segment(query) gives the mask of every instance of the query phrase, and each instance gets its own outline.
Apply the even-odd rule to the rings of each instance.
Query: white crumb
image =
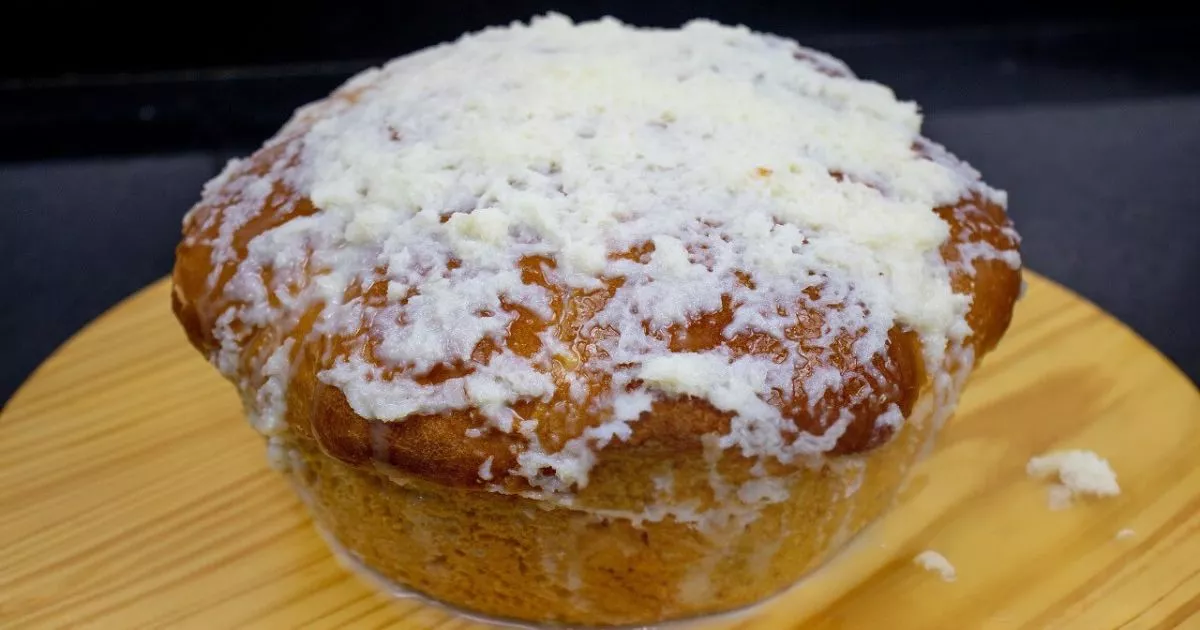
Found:
[[[1053,511],[1059,511],[1071,507],[1073,500],[1073,492],[1068,486],[1061,484],[1054,484],[1049,488],[1048,495],[1048,502],[1049,508]]]
[[[1137,533],[1132,529],[1128,528],[1124,528],[1117,532],[1115,536],[1116,540],[1125,540],[1134,537]]]
[[[914,558],[914,562],[926,570],[938,573],[942,580],[946,582],[954,582],[956,579],[956,571],[954,566],[941,554],[935,551],[929,550],[925,550],[920,553]]]
[[[486,481],[493,479],[493,474],[491,469],[493,461],[493,457],[489,456],[478,469],[478,477]]]
[[[1049,488],[1048,503],[1051,510],[1061,510],[1069,507],[1076,497],[1085,495],[1099,497],[1118,496],[1120,492],[1115,473],[1106,460],[1100,457],[1094,452],[1083,450],[1068,450],[1049,453],[1031,458],[1027,464],[1026,471],[1029,476],[1039,479],[1057,478],[1057,482]]]

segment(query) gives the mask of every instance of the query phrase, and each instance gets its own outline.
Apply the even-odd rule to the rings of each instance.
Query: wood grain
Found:
[[[1060,287],[1030,274],[1030,288],[1009,335],[972,378],[957,418],[945,430],[935,453],[917,469],[895,510],[833,562],[797,588],[738,618],[701,626],[707,628],[1200,628],[1200,392],[1166,360],[1123,326]],[[126,301],[70,340],[33,375],[0,415],[0,627],[209,628],[472,628],[480,626],[414,600],[389,600],[341,569],[323,546],[282,478],[267,468],[262,442],[243,421],[234,391],[191,349],[169,311],[168,286],[162,281]],[[1025,478],[1023,464],[1033,454],[1066,447],[1089,448],[1108,458],[1120,477],[1122,496],[1049,511],[1045,484]],[[911,563],[924,548],[941,552],[957,567],[958,581],[948,584]],[[1137,532],[1126,540],[1114,538],[1123,527]]]

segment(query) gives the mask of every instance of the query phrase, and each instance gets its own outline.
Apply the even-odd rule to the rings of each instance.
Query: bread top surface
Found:
[[[192,342],[239,386],[253,425],[269,437],[290,430],[318,440],[330,454],[356,466],[380,463],[439,482],[564,493],[583,486],[598,458],[625,449],[699,453],[703,438],[741,456],[787,466],[826,456],[866,451],[889,440],[925,386],[937,386],[949,366],[971,362],[995,344],[1006,329],[1020,285],[1018,237],[1005,214],[1005,195],[984,185],[975,171],[920,135],[919,112],[880,85],[858,80],[840,62],[790,41],[700,21],[676,30],[631,29],[609,19],[578,25],[554,16],[488,31],[402,58],[356,77],[324,101],[308,106],[258,152],[225,168],[186,217],[174,273],[174,307]]]

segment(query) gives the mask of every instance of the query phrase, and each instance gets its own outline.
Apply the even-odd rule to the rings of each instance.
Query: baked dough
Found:
[[[391,584],[473,612],[506,619],[579,624],[642,624],[739,608],[779,592],[822,563],[885,510],[905,474],[952,411],[965,377],[1007,328],[1020,285],[1019,239],[1005,213],[1005,194],[983,184],[974,170],[920,135],[920,112],[882,86],[855,78],[841,62],[781,38],[699,20],[671,30],[634,29],[610,19],[580,24],[552,15],[471,35],[360,74],[323,101],[306,106],[252,157],[231,162],[186,217],[174,273],[173,306],[192,343],[238,386],[251,424],[266,437],[271,461],[293,480],[318,524],[349,558]]]

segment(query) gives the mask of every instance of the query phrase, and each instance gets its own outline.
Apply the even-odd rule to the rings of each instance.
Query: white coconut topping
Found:
[[[914,558],[914,562],[925,570],[937,573],[942,580],[946,582],[954,582],[957,576],[955,567],[941,554],[932,550],[925,550],[920,553]]]
[[[493,476],[491,469],[493,457],[488,457],[478,469],[478,477],[483,480],[491,480]]]
[[[930,375],[943,374],[946,354],[967,336],[968,298],[951,291],[949,267],[939,254],[949,226],[931,210],[977,193],[1002,202],[1004,196],[977,183],[977,173],[919,137],[921,114],[882,85],[854,79],[840,63],[784,39],[697,20],[677,30],[634,29],[610,19],[578,24],[555,15],[488,30],[402,58],[353,79],[342,92],[354,96],[302,110],[283,134],[300,133],[268,173],[234,175],[237,163],[208,187],[229,197],[213,247],[214,287],[223,264],[237,264],[224,296],[237,304],[218,319],[221,369],[235,373],[243,331],[321,307],[314,334],[358,336],[357,345],[328,360],[318,379],[341,390],[356,414],[395,423],[409,416],[479,407],[493,429],[531,437],[515,471],[551,491],[585,485],[596,447],[628,437],[631,424],[659,397],[688,396],[703,399],[734,418],[719,446],[783,460],[830,451],[853,418],[847,411],[830,419],[822,436],[800,432],[779,412],[778,395],[790,396],[795,375],[809,373],[803,386],[810,402],[843,386],[838,370],[816,369],[836,336],[851,337],[853,358],[869,370],[896,325],[919,334]],[[551,363],[572,351],[546,335],[535,353],[517,354],[504,343],[518,310],[550,321],[555,300],[571,293],[612,290],[588,327],[600,331],[591,354],[572,357],[574,371],[611,374],[611,391],[590,403],[613,417],[550,454],[536,444],[536,418],[514,417],[513,402],[548,399],[556,390]],[[727,306],[734,313],[725,338],[745,333],[770,335],[787,351],[782,357],[734,356],[726,349],[673,353],[668,329]],[[240,263],[233,236],[269,203],[273,181],[282,181],[317,209],[255,236]],[[257,398],[265,406],[283,405],[288,348],[271,357],[270,389]],[[803,313],[821,312],[825,335],[802,348],[786,334]],[[963,257],[1020,263],[1015,254],[976,245]],[[547,288],[522,277],[521,262],[538,257]],[[436,381],[419,378],[444,365],[468,365],[467,373]],[[386,302],[370,303],[360,293],[378,281],[386,282]],[[904,418],[894,405],[876,423],[894,430]],[[745,492],[767,499],[779,493],[766,482]],[[259,411],[260,424],[275,427],[280,410]],[[473,355],[485,341],[498,349],[484,361]],[[571,385],[574,400],[588,396],[583,386]]]
[[[1026,471],[1029,476],[1039,479],[1056,478],[1060,483],[1052,484],[1049,490],[1048,501],[1050,508],[1057,511],[1070,507],[1076,496],[1110,497],[1120,495],[1120,489],[1115,473],[1107,461],[1091,451],[1083,450],[1068,450],[1053,452],[1031,458],[1026,464]]]

